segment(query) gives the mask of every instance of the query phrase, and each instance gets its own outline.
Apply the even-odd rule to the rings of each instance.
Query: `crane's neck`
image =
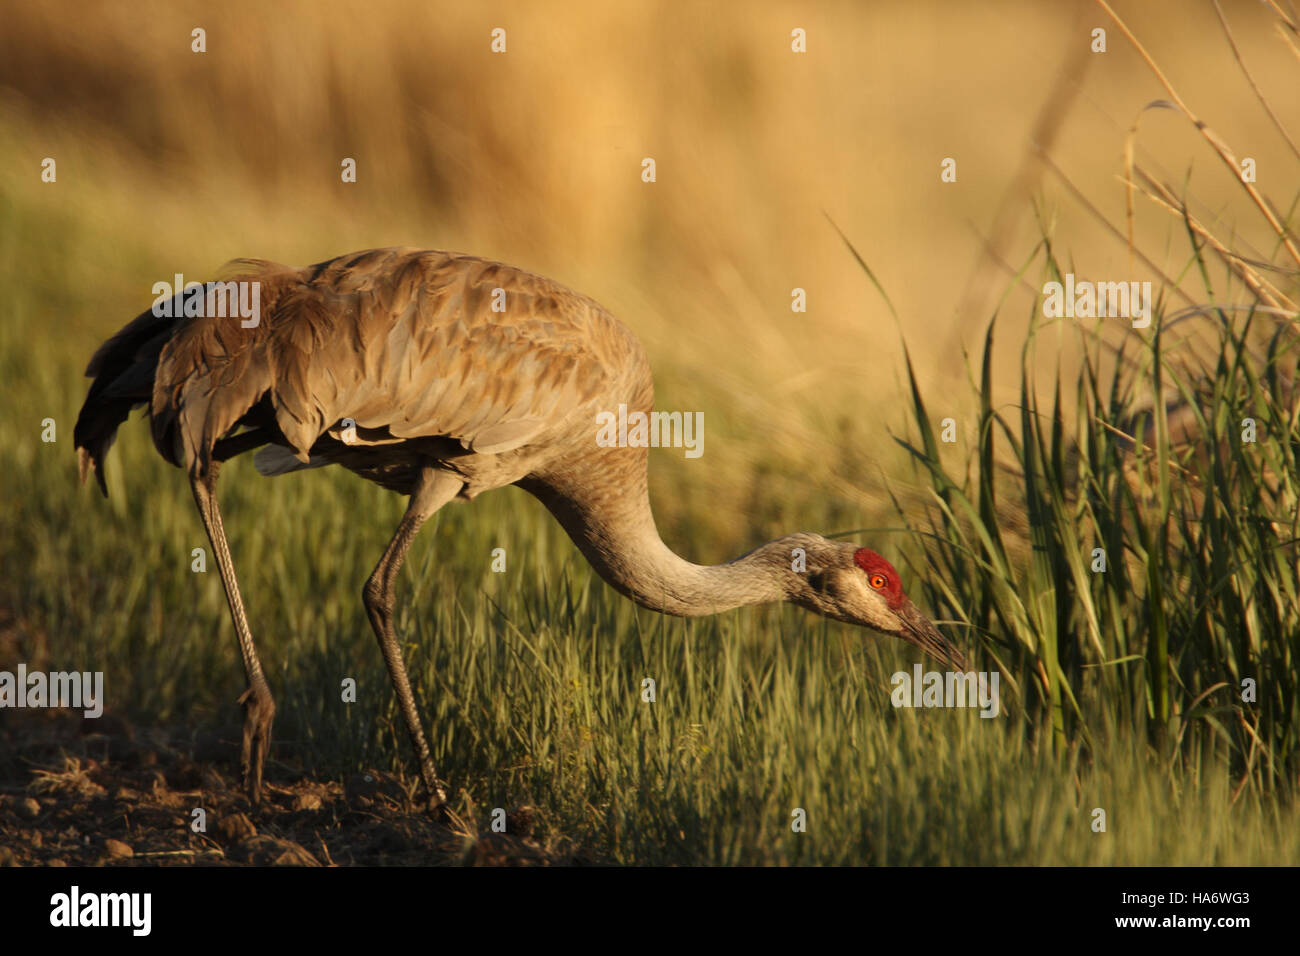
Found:
[[[793,599],[802,582],[792,571],[791,551],[798,543],[798,535],[776,540],[730,562],[711,566],[693,564],[676,555],[660,538],[651,511],[645,475],[645,448],[605,449],[598,469],[590,462],[574,462],[541,478],[528,478],[518,483],[545,503],[596,571],[614,588],[649,609],[680,616],[710,615],[741,606]]]

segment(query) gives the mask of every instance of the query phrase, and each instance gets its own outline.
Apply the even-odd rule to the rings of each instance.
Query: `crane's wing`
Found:
[[[248,259],[235,263],[234,280],[264,283],[260,322],[250,330],[231,319],[193,318],[178,324],[162,349],[153,383],[152,413],[154,437],[160,451],[178,465],[207,467],[213,447],[259,402],[268,401],[277,426],[300,463],[307,465],[316,439],[350,418],[361,443],[380,444],[415,438],[450,438],[467,450],[490,454],[514,449],[587,418],[591,405],[627,383],[630,401],[641,400],[650,373],[636,337],[596,303],[545,278],[495,262],[450,253],[383,248],[343,257],[300,270]],[[261,461],[269,469],[286,470],[271,451]]]

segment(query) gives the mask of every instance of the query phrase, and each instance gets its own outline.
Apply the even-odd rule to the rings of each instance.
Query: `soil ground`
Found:
[[[507,812],[506,833],[462,833],[414,804],[404,783],[389,773],[363,771],[344,783],[315,781],[277,762],[259,808],[252,808],[231,774],[237,772],[237,734],[192,734],[183,728],[139,730],[109,713],[93,721],[66,712],[7,710],[0,714],[0,866],[149,866],[548,865],[593,862],[569,849],[542,845],[531,836],[535,813],[526,807]],[[196,809],[203,810],[204,829],[195,831]]]

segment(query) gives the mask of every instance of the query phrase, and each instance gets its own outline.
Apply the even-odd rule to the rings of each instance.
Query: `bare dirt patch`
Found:
[[[62,711],[0,711],[0,866],[135,866],[558,865],[592,862],[581,853],[533,838],[534,814],[529,808],[516,808],[507,815],[507,833],[459,832],[414,804],[401,780],[376,770],[357,774],[344,783],[316,781],[278,766],[275,778],[264,783],[263,804],[254,810],[230,774],[236,767],[236,743],[219,735],[192,735],[180,728],[140,730],[109,714],[92,721]],[[196,810],[203,810],[204,830],[195,831]]]

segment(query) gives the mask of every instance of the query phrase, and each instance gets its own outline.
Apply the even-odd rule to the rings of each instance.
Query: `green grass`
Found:
[[[1170,349],[1163,314],[1145,335],[1124,328],[1118,353],[1111,362],[1098,332],[1074,326],[1075,347],[1085,360],[1074,384],[1058,373],[1048,390],[1037,387],[1031,360],[1040,321],[1031,316],[1018,401],[1013,409],[993,408],[992,322],[988,329],[980,372],[978,420],[961,470],[945,465],[924,400],[911,379],[918,443],[899,439],[933,486],[925,522],[901,511],[903,521],[935,542],[925,574],[931,601],[985,639],[987,648],[1014,682],[1029,721],[1049,727],[1058,750],[1072,740],[1091,740],[1088,703],[1148,741],[1158,762],[1197,765],[1207,753],[1231,765],[1236,790],[1292,793],[1300,775],[1300,418],[1295,320],[1208,310],[1209,332],[1173,325],[1182,341]],[[1158,395],[1172,396],[1192,422],[1192,436],[1171,437],[1166,401],[1142,401]],[[1210,359],[1188,345],[1197,335],[1211,343]],[[1245,441],[1245,421],[1254,422],[1255,440]],[[1005,527],[1012,517],[1025,530],[1009,534]],[[1048,274],[1061,273],[1049,255]]]
[[[1018,409],[991,408],[991,365],[981,365],[973,444],[941,453],[931,412],[918,391],[907,442],[933,492],[926,513],[909,493],[902,513],[919,534],[883,539],[925,568],[906,583],[918,604],[969,626],[952,633],[1007,678],[1002,717],[891,708],[889,676],[912,662],[904,646],[785,607],[752,609],[689,623],[637,609],[601,583],[538,503],[514,488],[445,509],[422,532],[400,580],[398,624],[437,761],[461,813],[483,827],[493,806],[535,805],[545,834],[569,838],[614,861],[642,863],[1111,864],[1300,863],[1300,817],[1293,797],[1297,770],[1296,441],[1281,376],[1287,353],[1279,337],[1262,364],[1247,355],[1245,321],[1226,316],[1220,355],[1194,384],[1155,340],[1132,342],[1113,382],[1094,341],[1080,339],[1087,366],[1077,383],[1050,382],[1045,406],[1027,370]],[[138,418],[127,422],[108,461],[111,501],[77,485],[71,428],[86,385],[79,373],[94,346],[131,314],[104,316],[103,265],[78,251],[106,249],[108,235],[35,219],[19,203],[5,202],[1,235],[41,234],[38,244],[5,243],[0,264],[0,369],[7,401],[0,428],[2,600],[22,617],[29,640],[19,659],[106,672],[108,707],[145,724],[212,726],[236,718],[242,673],[216,570],[191,572],[191,548],[208,548],[182,473],[161,462]],[[335,468],[265,480],[242,458],[226,466],[218,489],[252,625],[278,701],[277,757],[332,778],[369,766],[411,772],[408,747],[381,659],[361,607],[360,588],[401,514],[402,500]],[[716,552],[719,522],[750,543],[800,527],[826,531],[896,520],[860,514],[810,480],[786,483],[773,501],[760,480],[734,501],[704,500],[693,473],[677,489],[655,483],[666,538],[687,554]],[[1156,374],[1209,397],[1198,454],[1176,452],[1157,414],[1151,475],[1092,418],[1121,421]],[[1230,439],[1248,407],[1267,437],[1252,449]],[[1244,675],[1259,679],[1259,703],[1244,706],[1235,689]],[[1110,571],[1093,575],[1087,557],[1095,541],[1108,549]],[[351,676],[361,689],[357,704],[341,703],[341,681]],[[507,548],[507,573],[489,571],[493,548]],[[38,440],[45,417],[57,422],[57,443]],[[791,832],[794,809],[807,811],[807,833]],[[1107,832],[1092,831],[1094,808],[1106,810]],[[996,458],[1024,476],[997,480]],[[657,682],[654,704],[640,696],[645,677]],[[1197,481],[1174,478],[1173,459]],[[780,471],[775,454],[756,473]],[[827,470],[856,473],[847,458]]]

